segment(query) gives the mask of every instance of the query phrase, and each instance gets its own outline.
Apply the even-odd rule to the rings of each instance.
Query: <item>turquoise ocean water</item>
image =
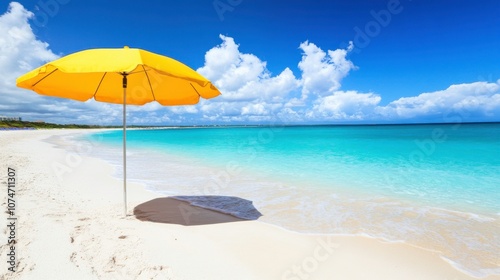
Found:
[[[264,215],[261,220],[300,232],[368,235],[392,241],[403,241],[442,252],[443,257],[457,267],[475,276],[500,274],[500,150],[500,124],[481,124],[415,125],[255,127],[185,128],[146,130],[129,130],[127,134],[128,172],[130,180],[143,183],[148,189],[168,195],[221,195],[236,196],[251,200]],[[120,178],[122,132],[118,130],[94,134],[85,139],[97,144],[92,153],[106,159],[116,166],[116,176]]]

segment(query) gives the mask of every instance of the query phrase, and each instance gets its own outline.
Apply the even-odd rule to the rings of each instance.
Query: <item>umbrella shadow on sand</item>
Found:
[[[157,198],[138,205],[134,209],[133,213],[138,220],[160,223],[177,224],[187,226],[204,225],[233,222],[252,220],[256,220],[262,215],[253,205],[252,201],[237,197],[227,196],[175,196],[167,197]]]

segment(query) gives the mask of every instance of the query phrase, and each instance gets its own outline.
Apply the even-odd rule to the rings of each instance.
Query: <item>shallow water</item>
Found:
[[[164,130],[132,130],[127,133],[128,147],[127,151],[128,175],[129,180],[143,183],[148,189],[168,195],[220,195],[235,196],[250,200],[263,215],[259,220],[301,232],[369,235],[391,241],[404,241],[417,246],[438,251],[455,266],[477,277],[500,273],[500,168],[500,124],[468,124],[462,125],[341,126],[225,128],[172,129]],[[121,131],[95,134],[79,141],[87,141],[92,147],[90,154],[107,160],[116,167],[115,176],[122,177]],[[209,208],[232,213],[222,205],[209,204]],[[205,203],[198,198],[196,202],[199,206]]]

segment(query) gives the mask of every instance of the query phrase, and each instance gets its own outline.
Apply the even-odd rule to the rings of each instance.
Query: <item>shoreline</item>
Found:
[[[305,157],[307,169],[301,170],[295,167],[296,157],[283,156],[281,151],[276,151],[277,159],[270,155],[269,150],[280,149],[284,139],[278,139],[280,135],[288,135],[287,131],[249,130],[234,138],[242,142],[239,148],[233,139],[226,151],[222,146],[220,153],[203,142],[195,141],[192,146],[184,135],[205,136],[217,145],[221,145],[214,135],[228,135],[215,130],[207,133],[199,132],[149,132],[141,133],[131,133],[131,137],[147,142],[138,142],[131,139],[127,145],[131,153],[139,153],[146,157],[159,152],[164,154],[166,159],[181,160],[194,162],[203,167],[211,167],[216,174],[225,172],[219,178],[229,175],[229,180],[236,179],[240,174],[229,172],[227,165],[234,164],[236,169],[241,169],[265,180],[264,176],[284,187],[297,186],[307,188],[322,188],[328,191],[352,194],[356,192],[358,197],[385,197],[400,201],[459,212],[478,214],[496,218],[500,217],[497,200],[500,199],[495,191],[497,176],[495,170],[495,163],[491,163],[489,168],[465,169],[467,165],[461,163],[449,168],[442,169],[438,154],[436,160],[422,166],[413,166],[408,157],[390,155],[386,158],[380,158],[381,162],[369,161],[365,164],[362,160],[346,160],[342,159],[357,156],[338,152],[339,156],[331,158],[331,154],[336,152],[328,149],[323,157],[333,164],[330,164],[318,156],[318,164],[307,161],[308,157],[314,159],[311,155]],[[101,140],[112,149],[122,144],[117,141],[122,133],[115,132]],[[159,137],[180,137],[187,145],[175,141],[165,144],[153,139],[155,135]],[[404,144],[401,153],[406,152],[411,155],[419,147],[408,141],[402,141],[410,144]],[[268,132],[276,135],[265,141],[252,138]],[[147,163],[139,156],[131,155],[131,165],[135,159]],[[148,182],[148,178],[139,176],[133,177]],[[440,150],[455,149],[444,146]],[[473,172],[478,172],[478,178],[472,176]],[[117,160],[109,159],[114,164],[119,164]],[[322,151],[313,150],[315,154],[321,154]],[[441,172],[444,177],[435,177]],[[424,177],[420,181],[418,174]],[[120,155],[115,150],[112,154]],[[487,163],[479,165],[487,167]],[[181,145],[178,150],[176,145]],[[272,141],[275,137],[278,141]],[[467,175],[468,170],[472,173]]]
[[[193,226],[159,222],[142,222],[132,215],[123,218],[121,181],[112,176],[112,166],[104,160],[83,156],[79,160],[71,150],[58,149],[43,140],[53,135],[92,132],[87,130],[55,130],[39,131],[24,131],[0,132],[0,143],[4,148],[0,155],[3,163],[17,165],[20,189],[17,195],[20,201],[19,214],[21,226],[19,230],[19,271],[10,276],[14,279],[33,279],[71,275],[76,279],[93,279],[135,275],[141,279],[160,277],[171,279],[234,279],[234,275],[241,275],[240,279],[301,279],[300,273],[314,279],[329,279],[333,277],[359,279],[476,279],[457,270],[435,253],[406,244],[389,243],[366,237],[310,234],[301,234],[259,221],[234,221],[220,213],[180,202],[174,209],[185,208],[190,213],[199,212],[206,224]],[[139,205],[162,196],[147,191],[141,184],[128,183],[128,205],[129,213]],[[44,261],[48,248],[54,252],[52,261]],[[53,271],[54,260],[61,260],[59,270]],[[1,247],[0,254],[5,257],[6,247]],[[493,275],[483,279],[500,279]],[[213,221],[213,215],[218,216],[219,222]],[[177,213],[177,218],[184,220],[181,213]],[[129,248],[128,244],[135,244],[136,248]]]
[[[285,183],[279,178],[268,178],[240,164],[238,172],[231,172],[232,167],[216,164],[188,155],[160,151],[153,148],[135,147],[128,145],[128,175],[137,183],[143,184],[146,189],[168,196],[185,195],[227,195],[250,199],[264,215],[258,220],[263,222],[296,232],[308,234],[336,234],[356,236],[366,236],[387,242],[404,242],[412,246],[432,251],[438,251],[442,257],[458,268],[477,278],[492,274],[500,274],[500,256],[496,253],[500,247],[495,229],[500,227],[499,219],[494,215],[481,215],[477,212],[461,211],[454,211],[390,197],[368,196],[358,190],[317,188],[313,180],[305,179],[290,183]],[[121,166],[121,153],[119,143],[103,143],[103,148],[96,150],[96,156],[106,159],[116,167]],[[120,179],[121,167],[113,175]],[[219,205],[219,211],[227,212],[223,205]]]

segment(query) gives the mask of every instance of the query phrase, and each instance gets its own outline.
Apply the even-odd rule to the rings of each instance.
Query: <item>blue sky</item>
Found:
[[[313,124],[318,123],[404,123],[460,121],[500,121],[500,1],[442,1],[420,0],[322,1],[207,0],[193,1],[114,1],[40,0],[5,3],[0,6],[1,80],[6,99],[0,104],[0,114],[63,123],[120,123],[121,107],[92,101],[83,103],[40,96],[33,92],[15,88],[15,77],[52,59],[83,49],[128,46],[145,49],[177,59],[197,70],[215,83],[222,92],[222,96],[190,107],[162,107],[156,104],[139,107],[130,106],[129,121],[136,124],[235,124],[276,122]]]

